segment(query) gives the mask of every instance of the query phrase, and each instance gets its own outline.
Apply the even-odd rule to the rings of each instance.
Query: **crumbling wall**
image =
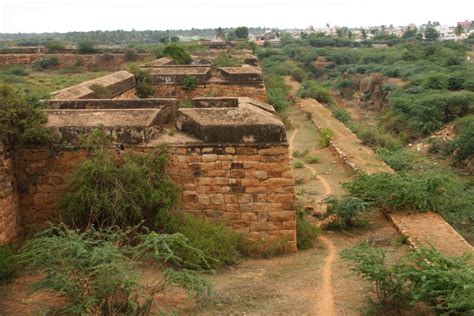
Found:
[[[291,250],[296,250],[296,226],[294,206],[295,200],[292,171],[289,164],[288,147],[282,144],[234,145],[210,144],[190,144],[186,145],[168,145],[169,164],[167,172],[181,190],[182,198],[182,207],[185,211],[223,222],[241,232],[250,239],[262,241],[287,241]],[[57,218],[58,201],[67,188],[67,180],[83,159],[89,155],[85,150],[63,150],[55,152],[45,148],[17,148],[15,159],[21,210],[24,225],[37,227],[49,220]],[[133,147],[138,151],[146,151],[147,147]]]
[[[250,97],[263,102],[267,102],[266,90],[263,82],[261,83],[248,84],[240,83],[214,83],[198,84],[197,87],[190,91],[186,91],[182,85],[178,84],[168,84],[154,85],[155,93],[155,97],[168,98],[175,98],[179,100],[191,100],[198,97]]]
[[[17,234],[19,223],[19,203],[15,185],[14,169],[10,154],[0,140],[0,244],[8,243],[14,240]]]
[[[0,54],[0,67],[3,66],[19,64],[22,65],[31,65],[37,60],[44,57],[54,57],[58,59],[59,67],[76,67],[82,69],[93,69],[116,70],[120,69],[120,66],[127,61],[124,54],[113,54],[109,53],[97,54],[52,54],[35,53],[31,54]],[[142,61],[152,56],[151,54],[137,54],[137,60]]]

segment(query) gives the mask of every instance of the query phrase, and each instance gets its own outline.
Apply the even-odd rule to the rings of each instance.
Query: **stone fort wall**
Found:
[[[243,234],[251,240],[268,242],[286,240],[290,250],[296,251],[296,222],[294,208],[295,201],[292,172],[289,163],[288,146],[280,144],[256,144],[252,145],[230,144],[200,144],[178,145],[169,144],[168,149],[169,164],[167,172],[181,192],[181,208],[187,212],[224,223]],[[9,220],[5,225],[11,226],[15,222],[15,229],[25,231],[38,228],[47,221],[56,219],[59,200],[67,189],[67,180],[81,162],[88,156],[88,152],[82,149],[55,151],[44,147],[16,148],[15,166],[22,221]],[[138,146],[131,149],[138,151],[146,151],[146,147]],[[17,214],[19,212],[6,209],[5,213]]]
[[[7,243],[12,241],[16,238],[19,225],[19,217],[20,213],[18,195],[17,197],[15,186],[14,167],[10,152],[6,150],[6,149],[0,140],[0,243]]]

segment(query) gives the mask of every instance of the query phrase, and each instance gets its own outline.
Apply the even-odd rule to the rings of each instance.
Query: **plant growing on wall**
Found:
[[[194,90],[197,86],[197,82],[196,78],[189,76],[185,78],[184,78],[183,82],[183,86],[184,90],[189,91],[187,92]]]
[[[140,69],[137,67],[131,67],[130,70],[134,75],[135,76],[136,88],[135,86],[136,91],[136,95],[140,98],[145,98],[152,97],[154,93],[154,89],[152,85],[150,72],[146,70]]]
[[[176,44],[169,44],[163,51],[163,55],[172,59],[175,63],[176,64],[189,64],[193,61],[191,56],[183,47]]]

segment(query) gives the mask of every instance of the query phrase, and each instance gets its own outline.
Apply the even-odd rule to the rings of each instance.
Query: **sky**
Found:
[[[94,30],[155,30],[252,26],[287,28],[323,27],[327,24],[354,27],[378,25],[406,25],[411,23],[422,24],[428,21],[438,21],[442,24],[455,25],[457,21],[474,20],[474,0],[448,1],[430,0],[336,0],[214,0],[88,0],[0,0],[0,33],[89,31]]]

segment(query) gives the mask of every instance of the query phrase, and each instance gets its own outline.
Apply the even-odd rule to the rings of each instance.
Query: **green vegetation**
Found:
[[[58,66],[59,64],[59,62],[57,58],[53,56],[45,56],[47,57],[42,57],[33,62],[32,67],[35,70],[40,71]]]
[[[293,168],[299,169],[304,168],[304,162],[297,160],[293,162]]]
[[[328,104],[332,104],[334,102],[331,94],[329,89],[317,84],[315,81],[307,80],[302,83],[300,90],[298,92],[298,96],[302,98],[312,98],[322,103]]]
[[[460,161],[462,161],[468,158],[474,157],[474,114],[460,119],[456,123],[457,132],[455,138],[449,146],[451,150],[455,153],[456,158]]]
[[[238,27],[232,32],[235,34],[236,38],[241,39],[247,39],[249,34],[249,29],[247,27],[243,26],[239,27]]]
[[[99,51],[95,48],[96,44],[95,41],[89,40],[82,40],[77,43],[77,51],[81,54],[93,54],[98,52]]]
[[[312,155],[308,155],[306,158],[306,162],[310,164],[320,163],[318,162],[320,162],[320,158],[318,156]]]
[[[319,232],[318,228],[306,220],[302,211],[297,210],[296,219],[297,243],[298,249],[303,250],[309,249],[314,247],[314,243],[318,236]]]
[[[238,67],[242,65],[242,62],[238,60],[230,54],[228,53],[219,53],[219,54],[213,62],[214,67]]]
[[[396,315],[401,315],[403,311],[408,311],[411,306],[418,302],[423,302],[441,315],[470,315],[474,310],[474,302],[472,298],[474,294],[474,271],[471,265],[467,263],[468,257],[453,258],[444,256],[435,250],[422,249],[409,254],[391,265],[386,264],[386,255],[383,250],[363,244],[343,252],[342,257],[355,263],[352,269],[357,275],[373,283],[373,291],[377,301],[371,301],[376,314],[394,313]]]
[[[94,93],[94,98],[99,99],[109,99],[112,97],[112,93],[105,87],[102,85],[98,84],[94,84],[89,87]]]
[[[197,86],[198,83],[197,82],[196,78],[191,76],[187,76],[183,81],[183,89],[188,92],[194,90]]]
[[[9,75],[20,76],[28,76],[29,73],[28,72],[25,68],[25,67],[19,65],[16,65],[9,67],[4,70],[4,73]]]
[[[64,196],[61,203],[61,216],[64,221],[76,227],[89,227],[93,225],[100,227],[112,226],[117,225],[123,227],[137,224],[146,218],[149,226],[164,211],[171,209],[177,203],[177,193],[173,184],[164,173],[164,169],[166,162],[166,153],[163,147],[152,150],[146,154],[140,154],[129,151],[120,157],[113,157],[108,150],[110,139],[100,130],[94,130],[83,143],[92,150],[90,158],[81,163],[70,179],[67,192]]]
[[[370,203],[363,200],[357,197],[347,196],[340,199],[332,196],[326,200],[328,206],[326,212],[323,217],[325,219],[331,219],[330,223],[326,225],[329,228],[339,228],[344,230],[347,229],[357,228],[365,226],[366,222],[362,219],[364,214],[370,211]]]
[[[41,273],[44,277],[33,284],[33,291],[48,289],[59,293],[66,298],[68,304],[52,312],[58,313],[114,315],[118,313],[141,315],[149,315],[151,307],[155,303],[154,295],[163,289],[166,284],[177,283],[185,288],[194,288],[199,295],[209,288],[208,284],[191,271],[166,269],[162,278],[158,277],[156,282],[146,286],[141,285],[138,270],[140,262],[145,257],[153,258],[159,262],[181,266],[186,265],[186,261],[179,257],[178,253],[199,256],[206,260],[201,252],[189,244],[187,239],[181,235],[170,235],[144,234],[137,231],[139,227],[133,227],[126,230],[116,228],[96,229],[92,226],[84,231],[73,230],[61,225],[52,227],[38,234],[36,238],[27,241],[21,249],[17,259],[32,271]]]
[[[134,74],[136,83],[135,90],[136,88],[136,95],[140,98],[148,98],[153,96],[154,94],[154,89],[152,85],[152,82],[150,72],[146,70],[141,69],[137,67],[131,67],[130,71]]]
[[[167,46],[166,46],[163,51],[163,55],[170,58],[174,61],[174,63],[179,65],[184,64],[189,64],[192,62],[192,58],[190,54],[181,46],[176,44],[171,44]]]
[[[43,144],[52,143],[57,140],[49,130],[42,126],[46,121],[46,117],[37,109],[40,105],[38,100],[35,95],[26,95],[8,86],[0,84],[0,134],[7,139],[1,139],[11,144]]]
[[[292,156],[295,158],[300,158],[305,157],[308,153],[310,151],[306,150],[302,151],[295,150],[292,152]]]
[[[331,129],[327,128],[322,128],[319,133],[319,140],[318,142],[319,146],[324,147],[328,147],[332,138],[334,134],[334,133]]]
[[[3,284],[10,282],[14,277],[15,276],[14,259],[14,253],[11,247],[7,245],[0,245],[0,285]]]

